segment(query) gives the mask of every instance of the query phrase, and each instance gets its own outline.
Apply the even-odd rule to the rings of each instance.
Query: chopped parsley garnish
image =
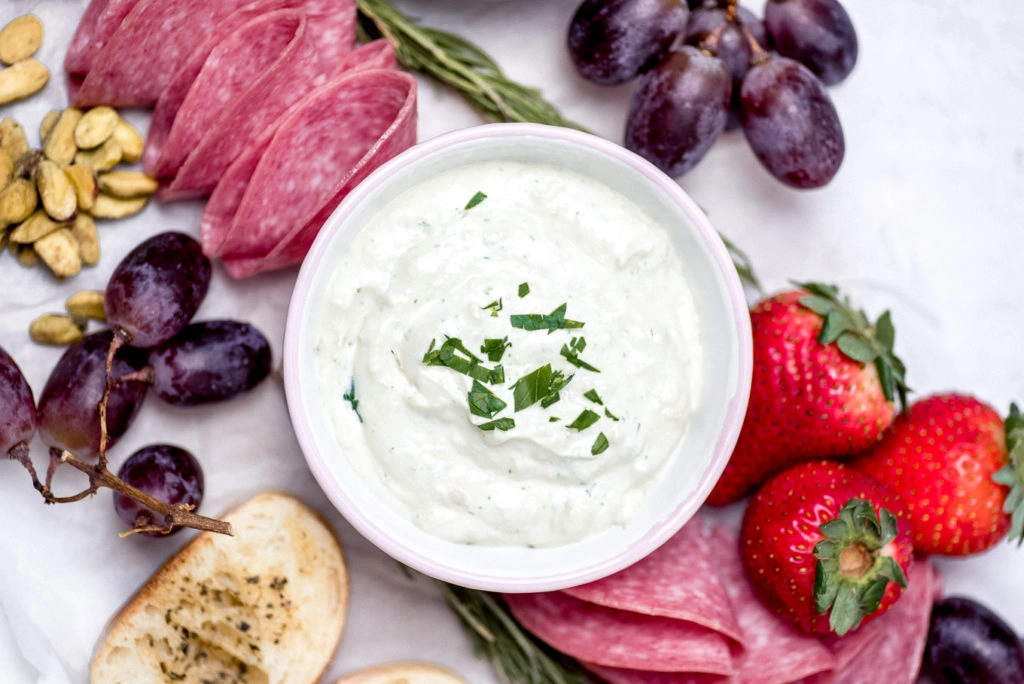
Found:
[[[600,419],[600,415],[588,409],[584,409],[567,428],[582,431],[594,424]]]
[[[358,410],[359,401],[356,397],[354,381],[354,377],[352,377],[349,390],[343,394],[343,399],[351,405],[352,409],[361,423],[364,422]]]
[[[609,442],[602,431],[595,440],[591,448],[592,455],[597,455],[604,452],[609,446]]]
[[[491,317],[498,317],[498,313],[503,309],[503,303],[501,298],[500,298],[484,306],[480,307],[480,308],[485,310],[490,308],[491,312]]]
[[[485,354],[490,362],[499,362],[503,356],[507,348],[511,346],[506,335],[503,339],[491,338],[486,338],[480,348],[481,353]]]
[[[523,282],[518,285],[518,297],[522,298],[529,294],[530,290],[529,284],[527,282]]]
[[[584,337],[573,337],[570,341],[568,345],[563,345],[559,353],[571,364],[579,368],[599,373],[602,372],[595,367],[579,358],[579,354],[581,354],[586,347],[586,342]]]
[[[507,431],[515,427],[514,419],[506,417],[490,421],[486,423],[480,424],[476,427],[484,431],[492,431],[496,429],[502,431]]]
[[[487,418],[492,418],[508,405],[487,388],[478,381],[474,379],[472,387],[468,394],[470,412],[474,415]]]
[[[553,423],[558,422],[562,419],[561,418],[557,416],[553,416],[549,417],[549,422]]]
[[[585,323],[565,318],[567,304],[563,303],[550,314],[518,314],[510,316],[511,326],[529,331],[546,330],[550,333],[557,329],[582,328]]]
[[[465,205],[464,210],[468,210],[480,204],[483,200],[487,198],[487,195],[480,191],[477,191]]]
[[[609,409],[606,407],[604,411],[605,416],[609,418],[614,421],[619,422],[620,418],[611,413]]]
[[[551,364],[545,364],[517,380],[512,386],[514,397],[514,411],[518,412],[534,404],[549,395],[552,375]]]
[[[591,389],[584,393],[584,397],[593,402],[600,405],[604,405],[602,400],[595,389]]]
[[[541,399],[541,404],[542,408],[546,408],[560,400],[560,396],[559,392],[571,381],[574,376],[565,377],[563,372],[555,369],[552,373],[547,396]]]
[[[436,348],[434,339],[423,358],[423,363],[429,365],[444,366],[482,382],[490,384],[500,384],[504,382],[504,371],[502,365],[496,365],[492,370],[480,365],[481,360],[467,349],[459,338],[447,338],[440,348]],[[459,356],[460,352],[466,356]]]

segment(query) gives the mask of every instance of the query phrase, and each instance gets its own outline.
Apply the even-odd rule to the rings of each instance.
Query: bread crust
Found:
[[[349,595],[348,573],[339,539],[326,521],[296,498],[283,492],[260,493],[223,517],[233,525],[233,537],[203,531],[171,558],[129,599],[112,619],[99,642],[90,667],[90,681],[96,684],[144,684],[148,682],[200,682],[207,680],[253,684],[313,684],[324,674],[338,647],[344,628]]]

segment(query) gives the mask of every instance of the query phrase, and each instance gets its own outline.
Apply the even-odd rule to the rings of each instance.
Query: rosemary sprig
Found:
[[[532,122],[586,130],[581,126],[562,117],[556,108],[544,98],[540,90],[516,82],[508,78],[494,59],[480,48],[462,37],[448,32],[420,25],[418,21],[405,15],[385,0],[357,0],[361,38],[367,40],[383,37],[393,45],[398,62],[403,68],[421,73],[456,90],[471,106],[491,121],[506,122]]]
[[[439,582],[445,602],[462,623],[477,655],[487,660],[501,681],[507,684],[590,684],[590,680],[580,667],[567,658],[558,654],[523,631],[498,598],[490,593]]]

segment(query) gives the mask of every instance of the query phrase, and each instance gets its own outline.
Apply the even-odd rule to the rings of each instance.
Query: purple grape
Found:
[[[857,36],[849,15],[837,0],[768,0],[765,9],[765,26],[778,53],[796,60],[805,65],[827,85],[834,85],[843,80],[854,68],[858,54]]]
[[[575,67],[582,77],[596,84],[608,86],[622,84],[634,78],[641,72],[654,66],[673,41],[685,28],[689,11],[687,5],[679,0],[584,0],[572,18],[568,33],[568,50]]]
[[[141,448],[129,457],[119,470],[117,476],[127,484],[163,502],[174,505],[184,503],[198,508],[204,493],[204,480],[201,466],[191,453],[179,447],[166,444],[157,444]],[[113,504],[118,517],[130,528],[152,525],[166,525],[163,516],[117,492],[113,493]],[[167,534],[154,531],[140,532],[148,536],[160,537],[180,531],[181,527],[175,527]]]
[[[151,348],[173,337],[191,320],[206,294],[211,276],[210,262],[203,254],[199,243],[184,233],[169,232],[156,235],[137,246],[116,267],[109,280],[105,295],[105,310],[107,321],[132,347]]]
[[[692,168],[704,155],[724,129],[731,90],[731,78],[723,62],[691,46],[673,48],[661,63],[642,77],[638,90],[634,93],[627,119],[625,146],[649,160],[669,175],[678,176]]]
[[[1024,643],[1006,622],[988,608],[970,599],[961,597],[949,597],[938,601],[933,605],[924,659],[937,681],[953,684],[1024,684]]]
[[[18,443],[27,445],[35,434],[37,417],[33,393],[19,367],[10,355],[0,346],[0,457],[8,454]]]
[[[40,395],[38,413],[40,435],[48,445],[61,447],[81,458],[92,458],[99,454],[101,428],[98,408],[106,386],[106,361],[113,335],[109,330],[90,334],[67,349],[54,367]],[[140,380],[122,380],[115,385],[108,398],[107,417],[108,447],[112,446],[131,424],[145,397],[148,384]],[[114,357],[111,369],[114,379],[146,368],[147,355],[144,351],[122,346]]]
[[[800,63],[788,58],[774,56],[752,67],[743,81],[741,91],[741,120],[746,138],[758,159],[776,178],[794,187],[806,189],[820,187],[828,183],[839,169],[845,153],[845,141],[837,113],[821,81]]]
[[[271,366],[271,350],[268,342],[259,330],[248,324],[227,320],[196,323],[186,326],[180,333],[151,352],[149,361],[153,371],[153,390],[163,400],[174,405],[187,406],[229,399],[251,389],[269,374]]]

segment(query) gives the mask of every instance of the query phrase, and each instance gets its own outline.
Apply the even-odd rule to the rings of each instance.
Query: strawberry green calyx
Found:
[[[840,297],[838,289],[833,285],[810,282],[795,284],[810,293],[799,300],[802,306],[822,316],[824,320],[817,341],[824,345],[835,343],[841,352],[851,359],[865,364],[873,362],[877,370],[884,396],[892,403],[898,395],[901,409],[906,410],[908,388],[905,381],[905,365],[893,351],[895,334],[889,311],[884,311],[873,324],[861,310],[853,308],[847,297]]]
[[[881,550],[894,541],[897,535],[897,519],[888,509],[881,508],[877,517],[871,502],[855,498],[849,500],[841,509],[838,517],[821,525],[819,530],[826,537],[815,545],[814,554],[817,559],[814,593],[816,610],[823,615],[829,611],[829,627],[838,634],[842,635],[858,626],[864,617],[877,610],[889,583],[893,582],[906,588],[906,577],[894,558],[882,554]]]
[[[1011,488],[1005,501],[1003,510],[1012,517],[1008,537],[1010,541],[1016,541],[1019,547],[1024,541],[1024,418],[1016,404],[1011,404],[1010,412],[1005,421],[1006,441],[1008,463],[992,475],[993,481]]]

